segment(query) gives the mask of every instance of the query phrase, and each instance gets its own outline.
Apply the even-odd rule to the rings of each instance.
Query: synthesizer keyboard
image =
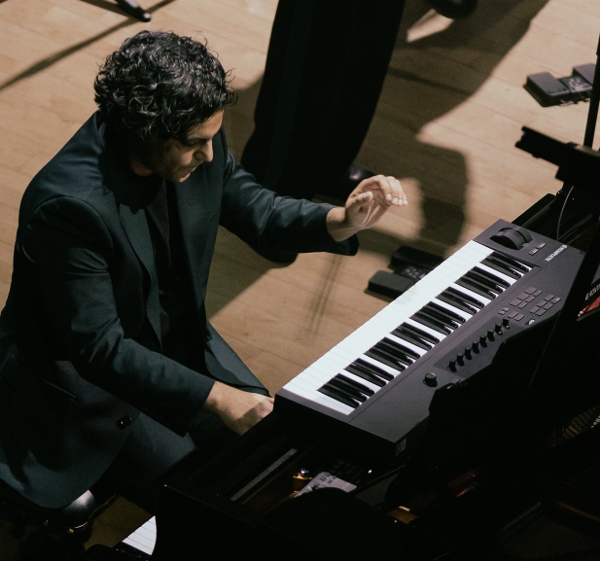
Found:
[[[332,433],[332,440],[352,442],[354,448],[380,452],[389,457],[397,458],[417,443],[428,416],[429,406],[435,392],[441,388],[467,379],[490,364],[503,341],[545,319],[550,319],[559,312],[583,257],[582,252],[551,239],[500,220],[455,253],[283,387],[275,396],[275,410],[296,427]]]

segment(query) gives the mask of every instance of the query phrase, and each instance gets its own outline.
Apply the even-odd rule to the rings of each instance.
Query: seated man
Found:
[[[395,178],[377,176],[361,182],[343,207],[282,197],[262,187],[230,156],[222,128],[224,108],[236,100],[223,67],[202,43],[172,33],[143,31],[127,41],[105,61],[95,80],[95,98],[99,109],[32,181],[23,195],[16,238],[12,287],[0,320],[0,479],[36,505],[60,509],[91,488],[106,485],[153,513],[166,472],[193,452],[209,453],[269,414],[273,401],[264,387],[207,321],[205,309],[206,286],[219,223],[256,248],[300,252],[325,251],[349,255],[358,251],[354,233],[373,225],[391,205],[407,204],[400,184]]]

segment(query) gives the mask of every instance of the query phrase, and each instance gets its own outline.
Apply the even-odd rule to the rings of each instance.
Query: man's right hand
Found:
[[[273,408],[273,398],[240,390],[216,381],[204,405],[204,409],[218,416],[226,426],[239,435],[243,434],[271,412]]]

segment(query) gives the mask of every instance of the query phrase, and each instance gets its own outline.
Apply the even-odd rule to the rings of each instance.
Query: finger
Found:
[[[408,200],[405,192],[400,181],[395,178],[391,178],[393,179],[393,184],[394,194],[393,199],[391,203],[397,206],[404,206],[408,204]]]
[[[345,206],[348,211],[356,213],[360,212],[362,207],[369,204],[374,198],[374,193],[371,191],[367,191],[360,193],[356,193],[350,196]]]
[[[407,199],[401,183],[398,179],[392,176],[387,176],[389,177],[385,177],[384,188],[385,195],[386,199],[391,205],[398,206],[403,206],[407,204]]]
[[[369,190],[373,192],[377,200],[386,201],[388,205],[402,206],[407,204],[407,200],[406,195],[399,180],[392,176],[377,175],[367,179],[361,183],[360,187],[362,187],[361,191]]]

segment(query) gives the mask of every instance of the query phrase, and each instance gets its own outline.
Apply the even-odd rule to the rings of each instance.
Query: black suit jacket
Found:
[[[174,185],[193,290],[193,307],[206,357],[207,372],[194,371],[161,354],[159,301],[155,261],[145,209],[149,201],[148,190],[138,181],[114,147],[105,142],[104,128],[97,113],[81,128],[49,164],[33,179],[22,199],[15,249],[13,280],[8,300],[0,320],[0,478],[36,503],[50,507],[60,507],[77,497],[100,477],[117,454],[140,410],[180,434],[184,434],[201,408],[216,379],[252,391],[266,393],[265,389],[206,320],[204,303],[208,277],[219,223],[256,248],[280,249],[295,252],[320,251],[355,253],[356,239],[337,245],[326,231],[325,218],[330,206],[283,198],[263,188],[230,156],[222,130],[213,140],[214,160],[199,167],[184,183]]]

